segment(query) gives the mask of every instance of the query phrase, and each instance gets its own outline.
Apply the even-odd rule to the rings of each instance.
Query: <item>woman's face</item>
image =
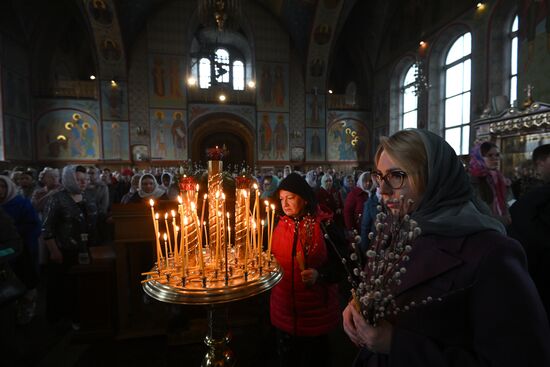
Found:
[[[86,188],[88,184],[89,180],[89,179],[88,175],[82,172],[76,172],[75,174],[76,182],[78,185],[81,192],[83,192]]]
[[[483,157],[486,167],[491,170],[496,170],[499,168],[500,158],[500,153],[497,147],[493,147]]]
[[[393,214],[397,214],[400,208],[399,199],[403,196],[405,207],[405,211],[408,213],[412,212],[417,206],[421,199],[421,194],[413,187],[411,177],[407,173],[406,169],[397,164],[384,150],[380,156],[377,166],[377,171],[385,178],[381,180],[379,175],[376,175],[383,201],[392,212]],[[406,204],[410,198],[414,203],[410,206]]]
[[[346,181],[347,179],[347,184],[349,187],[353,187],[355,186],[355,182],[352,176],[347,176]]]
[[[148,177],[146,177],[142,179],[141,184],[142,188],[141,186],[142,191],[148,194],[153,192],[155,187],[154,183],[152,178]]]
[[[326,190],[330,190],[332,187],[333,183],[333,179],[331,178],[327,178],[325,181],[325,186]]]
[[[281,203],[282,208],[286,216],[295,217],[301,214],[306,204],[305,200],[298,195],[294,193],[284,190],[280,190],[279,196]]]
[[[363,178],[363,187],[369,190],[372,188],[372,184],[371,175],[369,174],[365,174]]]

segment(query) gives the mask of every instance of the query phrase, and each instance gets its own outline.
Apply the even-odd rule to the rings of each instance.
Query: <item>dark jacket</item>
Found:
[[[547,314],[550,319],[550,185],[547,185],[533,189],[532,191],[528,192],[512,205],[510,211],[512,218],[512,222],[508,229],[509,235],[519,240],[524,247],[527,255],[529,273],[532,277],[538,290],[546,310]]]
[[[365,202],[369,199],[369,194],[359,187],[354,187],[350,193],[346,196],[344,207],[344,214],[345,228],[348,230],[355,230],[360,231],[361,222],[361,218],[363,211]]]
[[[52,196],[46,205],[44,212],[44,221],[42,229],[45,240],[54,238],[60,250],[76,253],[81,243],[81,233],[88,233],[88,245],[95,245],[97,214],[97,208],[94,202],[84,199],[80,202],[76,203],[65,189],[63,189]]]
[[[398,305],[402,307],[414,301],[416,305],[388,320],[394,326],[390,354],[374,354],[364,349],[355,365],[405,367],[472,367],[476,366],[523,367],[550,366],[550,331],[545,312],[532,280],[527,272],[525,253],[518,242],[495,231],[485,231],[466,237],[421,236],[415,242],[400,286],[394,293]]]

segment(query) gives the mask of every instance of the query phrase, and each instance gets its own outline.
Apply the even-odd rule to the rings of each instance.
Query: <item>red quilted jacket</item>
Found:
[[[308,216],[297,221],[284,215],[279,222],[273,234],[272,251],[284,272],[282,280],[272,289],[270,303],[271,322],[277,328],[292,335],[303,336],[316,336],[326,334],[336,327],[340,320],[340,311],[338,301],[338,284],[324,282],[320,277],[312,287],[306,287],[302,281],[300,274],[303,268],[318,268],[327,261],[327,250],[319,223],[320,217]]]

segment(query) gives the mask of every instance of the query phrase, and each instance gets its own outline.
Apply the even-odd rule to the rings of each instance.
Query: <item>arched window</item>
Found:
[[[415,81],[417,73],[417,66],[415,62],[408,69],[403,80],[400,90],[401,100],[401,104],[400,129],[412,128],[417,128],[418,108],[418,100]]]
[[[199,87],[205,89],[218,85],[223,85],[230,87],[234,90],[245,90],[246,68],[241,54],[234,50],[217,47],[210,53],[203,50],[192,68],[192,73],[199,81]]]
[[[470,119],[471,79],[471,33],[467,32],[460,36],[452,45],[449,50],[446,58],[444,67],[445,83],[444,106],[445,111],[444,116],[444,135],[446,140],[454,149],[457,155],[467,154],[469,149]]]
[[[228,83],[230,78],[229,52],[224,49],[220,48],[216,50],[215,55],[214,71],[216,78],[217,83]]]
[[[233,62],[233,89],[236,90],[244,90],[245,72],[244,68],[244,64],[241,60],[237,60]]]
[[[199,62],[199,71],[198,69],[199,84],[200,88],[208,88],[210,87],[211,77],[211,63],[209,59],[207,58],[201,58]]]
[[[517,93],[518,71],[518,31],[519,19],[516,14],[513,21],[510,34],[511,45],[510,64],[510,94],[509,92],[511,106],[515,106],[517,99]]]

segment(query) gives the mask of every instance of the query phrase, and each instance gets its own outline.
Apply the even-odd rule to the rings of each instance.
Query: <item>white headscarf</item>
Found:
[[[163,195],[164,193],[165,195],[165,190],[161,187],[158,184],[155,177],[151,174],[150,173],[146,173],[141,176],[139,183],[138,194],[141,198],[152,198],[157,199]],[[142,182],[145,177],[151,178],[153,181],[154,185],[154,189],[151,193],[147,193],[142,190]]]
[[[356,185],[364,191],[370,194],[369,190],[365,185],[364,180],[365,176],[369,175],[369,179],[370,179],[371,173],[370,171],[364,171],[359,177],[357,181]],[[372,186],[371,187],[372,189]]]
[[[305,179],[307,183],[308,183],[310,187],[314,188],[317,186],[316,177],[316,172],[313,170],[307,171]]]

